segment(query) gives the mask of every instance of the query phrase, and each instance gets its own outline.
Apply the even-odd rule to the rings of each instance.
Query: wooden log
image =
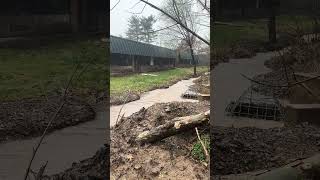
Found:
[[[137,136],[136,140],[139,144],[150,143],[158,141],[170,136],[177,134],[178,134],[187,130],[192,129],[200,125],[202,125],[209,122],[210,112],[211,111],[207,111],[207,112],[189,116],[182,117],[178,117],[171,120],[171,121],[147,131],[145,131],[141,133]]]

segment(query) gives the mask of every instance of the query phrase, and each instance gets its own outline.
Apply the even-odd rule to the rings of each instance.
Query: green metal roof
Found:
[[[170,49],[162,47],[144,43],[139,42],[123,38],[112,36],[110,36],[111,52],[112,53],[125,54],[132,55],[149,56],[153,57],[172,58],[176,58],[176,54],[175,50]]]

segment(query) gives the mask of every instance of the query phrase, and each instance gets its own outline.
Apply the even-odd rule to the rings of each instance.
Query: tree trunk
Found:
[[[136,140],[139,144],[150,143],[158,141],[170,136],[184,132],[187,130],[192,129],[200,125],[202,125],[209,122],[210,112],[211,111],[207,111],[207,112],[189,116],[182,117],[178,117],[171,120],[171,121],[147,131],[145,131],[141,133],[137,136]]]
[[[194,76],[197,76],[197,69],[196,71],[197,66],[196,68],[197,64],[196,61],[194,57],[194,52],[193,51],[192,44],[189,44],[191,55],[194,69]]]
[[[276,35],[276,11],[275,7],[271,7],[269,11],[270,14],[269,15],[268,27],[269,33],[269,42],[272,43],[276,43],[277,40]]]

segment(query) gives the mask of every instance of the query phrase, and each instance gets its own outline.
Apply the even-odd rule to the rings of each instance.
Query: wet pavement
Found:
[[[252,119],[240,117],[231,117],[225,115],[225,109],[231,101],[234,101],[238,99],[246,89],[250,87],[250,81],[244,78],[241,74],[243,74],[248,77],[252,78],[257,75],[266,73],[271,71],[264,66],[264,62],[269,59],[275,55],[272,51],[267,53],[258,53],[257,56],[247,59],[231,59],[230,62],[217,65],[211,73],[211,83],[213,86],[213,103],[211,107],[213,108],[213,117],[210,123],[215,126],[238,127],[254,127],[263,128],[282,127],[283,123],[278,121],[262,120]]]
[[[47,136],[43,142],[33,163],[32,170],[38,170],[47,160],[48,162],[45,174],[53,174],[61,172],[71,167],[73,162],[76,162],[93,156],[99,148],[101,148],[106,141],[106,134],[107,122],[106,118],[108,114],[106,105],[99,105],[98,109],[96,109],[96,116],[95,120],[80,124],[80,125],[70,127],[55,131]],[[31,157],[33,148],[40,138],[31,138],[33,139],[14,141],[2,144],[0,144],[0,180],[22,180],[25,173],[25,170]]]
[[[182,80],[166,89],[158,89],[151,91],[148,92],[142,95],[140,99],[132,102],[130,102],[124,105],[111,106],[110,111],[110,126],[111,126],[115,125],[119,114],[120,109],[122,108],[121,113],[121,117],[124,112],[124,117],[127,117],[134,113],[139,111],[142,107],[147,108],[151,106],[156,103],[163,103],[176,101],[185,102],[197,102],[197,100],[187,99],[182,98],[181,96],[184,92],[188,90],[189,86],[194,85],[193,80],[194,82],[195,78],[193,78],[186,80]]]

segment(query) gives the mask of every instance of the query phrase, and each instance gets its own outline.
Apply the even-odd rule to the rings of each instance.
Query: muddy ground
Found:
[[[124,95],[125,94],[115,94],[111,95],[110,100],[110,105],[119,105],[134,101],[141,99],[140,98],[140,94],[135,92],[128,92]]]
[[[168,121],[175,117],[199,113],[209,109],[209,104],[205,102],[195,103],[176,103],[167,103],[157,104],[147,109],[143,109],[129,117],[124,119],[112,130],[111,141],[111,179],[209,179],[209,167],[194,157],[191,153],[193,145],[197,140],[194,130],[170,137],[156,143],[143,146],[136,145],[135,137],[141,132]],[[211,171],[216,179],[225,175],[242,173],[274,168],[287,164],[301,158],[309,157],[319,152],[320,148],[320,128],[309,125],[305,122],[304,124],[279,128],[266,129],[248,128],[240,128],[214,127],[210,130],[211,134]],[[59,180],[68,180],[72,177],[82,178],[103,179],[102,176],[109,172],[103,166],[107,167],[108,155],[106,147],[102,153],[102,149],[92,158],[74,164],[71,168],[60,174],[55,176]],[[200,128],[200,133],[204,134],[209,131],[208,126]]]
[[[201,76],[197,79],[193,81],[195,83],[189,87],[190,90],[195,92],[197,93],[206,94],[210,94],[210,87],[206,85],[210,85],[210,74],[206,73],[208,74],[205,74]]]
[[[136,144],[135,139],[138,134],[144,131],[160,125],[177,117],[201,113],[207,111],[209,108],[209,102],[191,103],[187,102],[181,103],[175,102],[173,103],[163,103],[154,105],[147,109],[143,109],[129,117],[122,120],[119,125],[115,126],[111,133],[111,173],[113,179],[156,179],[160,178],[169,179],[205,179],[209,172],[207,167],[191,156],[192,145],[198,140],[194,130],[182,134],[170,137],[156,143],[144,146],[140,146]],[[202,133],[206,130],[202,129]]]
[[[289,127],[268,129],[246,128],[234,129],[236,128],[228,128],[214,127],[211,132],[211,140],[213,144],[211,159],[212,162],[211,171],[215,175],[237,174],[246,172],[278,167],[289,163],[300,158],[305,158],[311,156],[320,151],[320,129],[306,124],[302,125],[298,125],[294,127]]]
[[[4,142],[9,140],[13,140],[20,139],[37,136],[41,135],[53,115],[60,105],[60,97],[56,96],[50,96],[46,97],[36,98],[25,99],[14,101],[0,102],[0,142]],[[88,104],[74,97],[69,97],[66,102],[61,111],[58,115],[56,119],[49,128],[49,132],[54,130],[63,128],[68,126],[72,126],[78,124],[82,122],[89,121],[94,119],[95,115],[93,108]]]
[[[108,146],[104,146],[99,150],[97,151],[95,155],[91,158],[86,159],[76,163],[73,163],[72,167],[68,169],[61,173],[50,176],[46,176],[42,179],[45,180],[106,180],[107,173],[109,173],[108,168],[109,170],[109,150]]]

